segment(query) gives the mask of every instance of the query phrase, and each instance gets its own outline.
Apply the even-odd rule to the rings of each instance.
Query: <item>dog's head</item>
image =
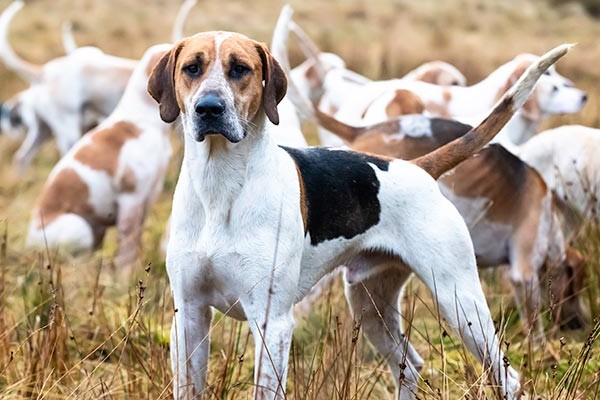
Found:
[[[533,121],[538,121],[545,115],[580,112],[587,100],[587,94],[583,91],[575,87],[573,83],[558,73],[553,65],[544,74],[539,80],[533,92],[520,111],[522,116]],[[501,90],[502,94],[512,86],[532,63],[536,61],[538,57],[530,54],[521,54],[514,59],[511,63],[513,70],[506,83]]]
[[[264,121],[264,115],[275,124],[279,123],[277,105],[285,95],[287,87],[287,79],[281,67],[271,55],[266,45],[250,39],[240,34],[224,32],[205,32],[179,41],[158,63],[151,73],[148,83],[148,91],[159,104],[161,117],[165,122],[173,122],[181,113],[185,132],[197,141],[203,141],[207,135],[215,134],[222,135],[233,144],[239,142],[252,132],[257,134]]]
[[[290,71],[290,79],[293,79],[296,86],[302,93],[307,98],[316,105],[326,89],[324,85],[327,74],[332,71],[346,71],[346,65],[343,59],[334,53],[320,52],[317,59],[309,58],[299,65]]]
[[[409,79],[417,80],[442,86],[466,86],[466,78],[457,68],[450,64],[442,61],[431,61],[423,64],[407,74],[404,78]]]
[[[22,92],[21,92],[0,105],[0,132],[14,138],[21,136],[24,133],[25,127],[23,120],[21,98]]]
[[[587,318],[581,303],[580,295],[584,287],[584,283],[586,275],[585,271],[586,265],[585,260],[581,253],[570,247],[566,249],[566,257],[558,268],[549,269],[550,290],[552,298],[554,317],[563,329],[579,329],[583,327],[587,324]]]

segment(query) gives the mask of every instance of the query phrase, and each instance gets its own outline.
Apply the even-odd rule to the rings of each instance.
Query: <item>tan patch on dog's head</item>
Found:
[[[416,80],[419,80],[425,82],[439,85],[440,78],[442,74],[443,71],[440,69],[435,69],[431,68],[433,69],[428,69],[416,76],[415,75]]]
[[[386,107],[386,114],[389,120],[390,119],[398,117],[402,115],[415,114],[419,114],[423,113],[425,107],[419,96],[410,91],[402,89],[397,89],[394,97],[392,100]]]
[[[89,218],[94,215],[94,211],[89,202],[89,197],[90,193],[87,185],[75,171],[71,168],[64,168],[44,187],[36,208],[38,221],[37,228],[40,229],[45,225],[49,224],[61,215],[67,213],[74,213]]]
[[[581,294],[585,287],[586,273],[586,260],[580,252],[569,246],[565,249],[565,258],[559,266],[546,265],[547,280],[550,282],[549,289],[551,293],[551,308],[553,316],[560,325],[561,329],[580,329],[584,327],[589,323],[589,319],[581,304]]]
[[[105,171],[111,176],[115,176],[117,169],[121,149],[126,141],[139,137],[141,133],[138,127],[131,123],[124,121],[120,121],[109,127],[98,130],[90,133],[90,142],[77,150],[74,156],[75,159],[83,164],[88,166],[93,169]]]
[[[212,77],[211,72],[215,68],[221,68],[224,79],[234,95],[235,108],[239,118],[246,121],[254,120],[262,106],[266,115],[276,125],[279,120],[276,106],[284,96],[287,88],[287,82],[284,72],[268,51],[267,46],[236,33],[206,32],[184,39],[176,44],[173,49],[160,60],[149,78],[148,89],[153,98],[160,104],[161,117],[167,122],[173,122],[177,117],[181,110],[185,110],[185,101],[193,96],[207,79]],[[219,48],[217,49],[217,38],[219,38]]]
[[[525,72],[529,66],[533,63],[534,59],[533,59],[527,55],[522,55],[515,58],[515,68],[504,84],[501,86],[496,95],[494,101],[498,101],[518,80]],[[522,115],[528,119],[536,121],[540,119],[542,114],[541,108],[539,102],[536,88],[535,87],[520,110]]]
[[[415,70],[415,75],[411,78],[421,81],[441,86],[463,86],[466,84],[464,76],[452,66],[444,62],[437,61],[433,61],[422,65],[422,66]]]
[[[166,50],[164,51],[158,51],[154,54],[151,57],[146,65],[145,70],[145,75],[149,77],[155,67],[159,62],[165,55],[167,52]]]

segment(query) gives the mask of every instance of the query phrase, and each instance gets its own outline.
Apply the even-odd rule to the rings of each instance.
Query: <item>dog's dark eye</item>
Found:
[[[244,75],[250,71],[250,68],[242,64],[236,64],[231,67],[230,72],[230,77],[234,79],[239,79],[244,76]]]
[[[200,75],[201,72],[200,67],[198,64],[197,65],[196,63],[185,66],[183,69],[188,75],[194,77]]]
[[[545,70],[544,75],[549,76],[551,75],[550,72],[551,71],[546,71]]]

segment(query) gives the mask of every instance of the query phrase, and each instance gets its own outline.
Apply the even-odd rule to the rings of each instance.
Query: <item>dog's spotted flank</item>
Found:
[[[375,172],[374,168],[384,171],[388,170],[389,162],[381,158],[354,152],[321,148],[297,149],[284,147],[297,165],[300,172],[304,190],[305,201],[308,210],[307,229],[312,245],[317,245],[324,241],[342,237],[348,239],[364,232],[379,222],[381,209],[378,198],[380,184]]]

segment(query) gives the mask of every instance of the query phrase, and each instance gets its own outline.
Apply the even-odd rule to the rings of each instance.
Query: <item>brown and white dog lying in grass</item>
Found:
[[[66,56],[56,58],[43,65],[32,64],[20,58],[11,47],[8,38],[8,31],[11,20],[23,6],[23,1],[15,1],[0,15],[0,59],[10,68],[30,84],[29,88],[20,92],[3,104],[0,124],[4,133],[20,134],[24,130],[27,136],[14,157],[16,167],[21,170],[28,166],[41,144],[54,135],[60,154],[64,155],[83,133],[95,125],[112,112],[121,97],[137,61],[108,55],[94,47],[82,47],[76,49]]]
[[[120,101],[112,114],[95,129],[86,134],[59,162],[53,169],[33,210],[27,242],[28,246],[60,248],[71,251],[91,250],[101,245],[107,228],[116,225],[118,232],[118,250],[115,263],[119,265],[129,264],[138,257],[143,224],[148,209],[162,188],[165,173],[171,154],[169,138],[170,127],[160,119],[157,105],[148,94],[146,88],[148,77],[153,67],[164,54],[171,49],[171,45],[156,45],[147,50],[135,69]]]

